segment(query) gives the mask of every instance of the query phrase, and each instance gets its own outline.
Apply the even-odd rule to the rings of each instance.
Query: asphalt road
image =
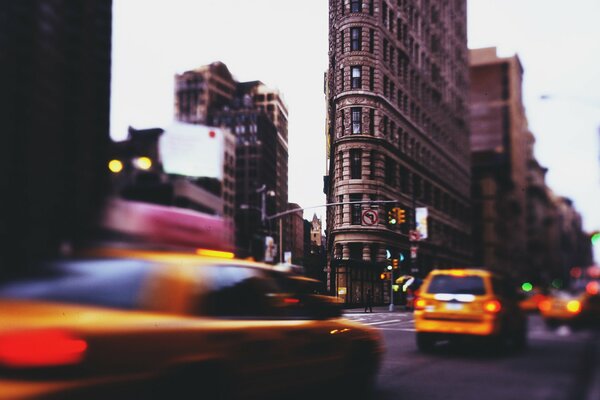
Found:
[[[529,316],[529,347],[525,352],[517,354],[501,354],[490,352],[484,348],[473,345],[458,347],[443,344],[435,354],[421,354],[416,347],[412,312],[385,312],[384,308],[380,308],[381,312],[365,313],[361,310],[347,311],[346,317],[369,325],[381,331],[385,340],[386,352],[378,378],[375,398],[381,400],[395,399],[446,400],[495,399],[598,400],[598,366],[600,359],[598,352],[598,333],[589,331],[570,331],[565,326],[555,331],[548,330],[538,315]]]

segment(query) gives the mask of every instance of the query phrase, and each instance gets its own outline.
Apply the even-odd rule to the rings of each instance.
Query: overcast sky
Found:
[[[111,136],[116,140],[124,139],[129,125],[139,128],[168,126],[173,120],[173,75],[218,60],[225,63],[238,81],[259,80],[282,91],[289,108],[289,200],[304,207],[325,204],[321,179],[325,171],[325,101],[323,91],[323,73],[327,69],[328,29],[328,0],[312,0],[301,2],[285,0],[114,0]],[[518,54],[524,67],[524,100],[530,128],[536,138],[535,154],[541,164],[549,169],[546,182],[557,194],[570,197],[584,217],[584,228],[588,230],[600,229],[600,22],[600,0],[469,0],[468,5],[468,44],[470,48],[496,46],[501,57]],[[311,219],[313,212],[324,217],[324,208],[305,211],[305,218]],[[540,100],[541,95],[550,95],[547,100]]]

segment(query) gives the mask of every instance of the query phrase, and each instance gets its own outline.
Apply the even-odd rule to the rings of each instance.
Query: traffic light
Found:
[[[380,279],[383,280],[389,280],[391,277],[390,272],[382,272],[380,275]]]
[[[399,259],[395,259],[397,258],[393,259],[392,260],[392,265],[393,269],[398,269],[399,267]]]
[[[396,225],[398,222],[398,212],[397,214],[398,208],[394,207],[388,211],[388,224],[391,225]]]
[[[398,223],[400,223],[401,224],[406,222],[406,211],[403,209],[397,209],[397,215]]]
[[[600,244],[600,232],[594,232],[591,236],[591,241],[593,246]]]
[[[533,287],[532,283],[528,282],[524,282],[521,286],[521,289],[525,292],[530,292],[533,288]]]

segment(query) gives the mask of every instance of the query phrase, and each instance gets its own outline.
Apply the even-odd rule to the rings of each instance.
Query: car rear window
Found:
[[[486,292],[483,278],[479,276],[467,276],[445,275],[434,275],[427,289],[427,292],[433,294],[443,293],[454,294],[461,294],[484,295]]]
[[[41,300],[124,309],[136,309],[143,282],[150,272],[151,262],[140,260],[110,259],[90,260],[65,261],[54,263],[45,268],[42,274],[27,280],[9,283],[0,286],[0,298],[7,298]]]

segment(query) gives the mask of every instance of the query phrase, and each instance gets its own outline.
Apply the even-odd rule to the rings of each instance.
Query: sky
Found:
[[[328,0],[312,0],[301,2],[286,0],[114,0],[113,5],[113,53],[111,111],[111,137],[115,140],[125,139],[128,125],[136,128],[165,127],[172,123],[174,106],[174,75],[215,61],[223,61],[238,81],[259,80],[282,92],[289,109],[289,201],[307,207],[325,204],[322,183],[326,169],[325,150],[325,101],[323,89],[323,75],[327,68],[328,34]],[[530,129],[536,137],[535,154],[539,162],[548,169],[547,183],[557,195],[570,197],[583,217],[584,230],[600,230],[600,39],[600,0],[468,0],[468,48],[497,47],[499,56],[518,55],[524,68],[523,97]],[[324,207],[305,210],[304,218],[310,219],[315,211],[320,218],[325,216]],[[600,249],[594,249],[598,261]]]

